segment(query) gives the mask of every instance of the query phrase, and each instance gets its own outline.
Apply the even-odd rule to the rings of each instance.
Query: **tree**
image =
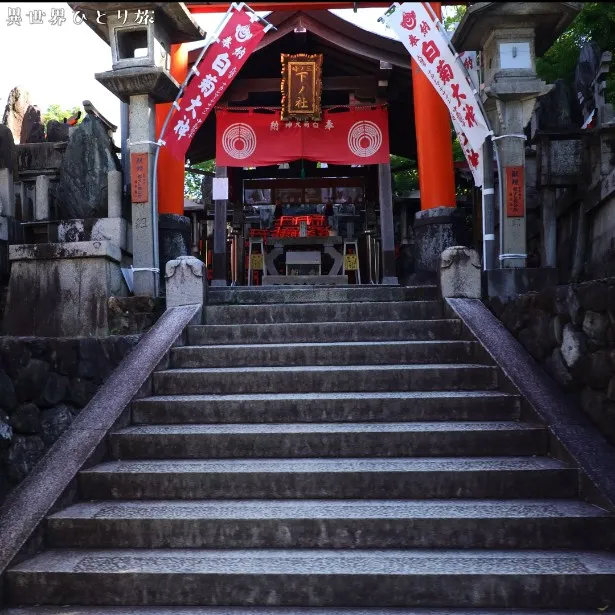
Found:
[[[587,42],[592,40],[598,43],[602,52],[607,51],[615,52],[615,5],[607,3],[586,2],[568,29],[562,34],[542,57],[537,59],[536,66],[538,75],[550,84],[560,77],[569,84],[573,82],[575,69],[581,48]],[[615,74],[611,73],[607,77],[607,101],[615,104]]]
[[[80,123],[85,117],[82,107],[80,105],[76,106],[69,110],[63,108],[58,104],[50,104],[48,107],[46,112],[42,114],[42,122],[46,125],[49,121],[54,120],[63,123],[65,119],[69,118],[81,110],[82,115],[77,123]]]
[[[184,195],[186,199],[197,201],[201,200],[201,186],[203,178],[203,174],[191,172],[188,167],[185,170]],[[209,172],[211,173],[215,172],[215,160],[209,160],[203,162],[190,165],[191,168]]]

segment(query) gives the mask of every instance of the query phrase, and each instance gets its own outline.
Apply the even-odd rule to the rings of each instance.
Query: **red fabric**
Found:
[[[192,139],[235,76],[264,36],[264,27],[260,21],[252,22],[249,12],[234,9],[217,40],[210,45],[196,68],[199,74],[195,74],[186,88],[180,102],[180,110],[175,110],[163,138],[172,156],[183,161]]]
[[[257,112],[253,110],[237,112],[226,109],[217,109],[216,127],[216,161],[219,166],[236,167],[273,165],[302,158],[332,164],[380,164],[389,162],[388,115],[385,107],[352,109],[339,112],[324,110],[322,122],[283,122],[280,118],[280,112],[270,113]]]

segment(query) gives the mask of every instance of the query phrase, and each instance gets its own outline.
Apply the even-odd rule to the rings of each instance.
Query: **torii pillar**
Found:
[[[456,244],[454,228],[457,224],[455,185],[450,114],[445,104],[429,80],[415,61],[411,59],[412,71],[413,95],[421,209],[415,216],[415,269],[419,278],[426,276],[433,277],[439,265],[440,254],[447,248]],[[429,2],[432,8],[440,19],[442,14],[440,2]]]

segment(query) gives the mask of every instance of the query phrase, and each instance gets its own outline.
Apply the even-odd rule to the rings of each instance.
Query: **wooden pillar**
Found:
[[[391,172],[390,164],[378,164],[378,178],[379,192],[382,258],[382,268],[383,274],[382,283],[389,285],[398,285],[399,283],[396,273],[395,259],[394,240],[393,208],[392,197]]]
[[[212,286],[227,286],[227,199],[219,200],[214,201],[215,209],[213,251],[213,275]],[[228,178],[227,167],[216,167],[216,178]]]
[[[456,207],[451,125],[450,115],[447,106],[417,63],[412,59],[412,76],[419,182],[421,206],[422,210],[443,206]],[[441,18],[441,2],[429,2],[437,15]]]

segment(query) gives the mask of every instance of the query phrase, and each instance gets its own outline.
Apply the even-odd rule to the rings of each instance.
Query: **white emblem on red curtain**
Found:
[[[373,122],[363,120],[355,123],[351,127],[348,134],[348,146],[352,153],[360,157],[366,158],[374,155],[380,148],[382,144],[382,133],[379,127]]]
[[[257,141],[255,132],[248,124],[242,123],[234,123],[225,130],[222,136],[222,145],[225,152],[230,156],[236,159],[243,159],[247,158],[253,154],[256,148]]]

